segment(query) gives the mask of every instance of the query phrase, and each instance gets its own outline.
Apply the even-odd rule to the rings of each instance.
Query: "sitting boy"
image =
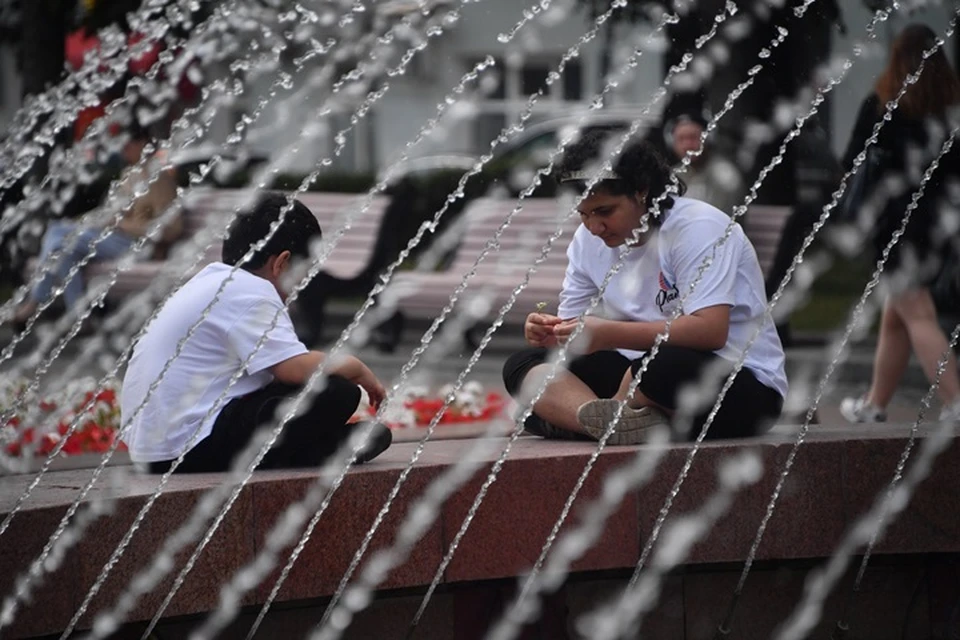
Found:
[[[268,242],[237,270],[233,270],[246,253],[265,238],[288,204],[286,196],[273,193],[262,196],[252,210],[239,214],[231,224],[222,248],[222,261],[208,265],[169,298],[136,346],[121,387],[122,424],[131,424],[124,438],[134,462],[147,465],[151,473],[163,473],[189,447],[177,472],[214,472],[228,470],[234,458],[248,446],[259,428],[276,424],[286,412],[284,401],[296,395],[327,356],[321,352],[308,350],[298,338],[285,308],[281,283],[294,258],[310,259],[310,244],[322,235],[318,222],[306,206],[296,200]],[[319,465],[362,425],[347,423],[359,405],[362,386],[374,407],[385,397],[384,387],[367,366],[349,355],[328,365],[325,385],[286,426],[279,439],[263,459],[260,468],[314,467]],[[382,453],[391,444],[391,432],[377,423],[357,459],[363,463]],[[167,364],[185,338],[180,354]],[[162,379],[150,393],[151,386],[162,374]]]

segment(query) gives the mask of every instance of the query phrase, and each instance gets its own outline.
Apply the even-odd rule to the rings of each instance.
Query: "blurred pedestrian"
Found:
[[[682,174],[682,178],[687,187],[686,196],[710,204],[731,216],[734,207],[740,203],[740,176],[734,165],[722,158],[709,143],[699,155],[691,155],[688,169]],[[687,154],[695,154],[703,148],[702,137],[709,121],[702,114],[691,111],[680,114],[668,122],[664,130],[668,147],[677,160],[674,168],[678,168]]]
[[[48,272],[32,290],[27,301],[18,308],[14,320],[19,323],[25,322],[41,304],[51,298],[55,287],[62,286],[65,306],[69,310],[75,307],[85,293],[82,272],[69,276],[70,271],[92,251],[91,261],[115,260],[129,251],[135,242],[146,234],[156,219],[168,209],[176,198],[176,182],[172,169],[162,169],[165,162],[164,154],[153,153],[146,162],[140,163],[145,150],[153,141],[148,131],[134,122],[123,147],[123,159],[128,165],[115,197],[89,213],[81,220],[58,220],[49,224],[44,234],[39,259],[39,268],[47,268]],[[155,245],[164,248],[183,234],[182,217],[177,213],[165,224],[155,240]],[[110,226],[119,207],[124,207],[123,215],[118,224],[102,238],[103,231]]]
[[[916,83],[907,88],[860,171],[870,171],[873,191],[899,184],[903,187],[889,198],[876,218],[869,216],[869,208],[860,208],[860,228],[872,231],[874,248],[878,257],[900,226],[922,175],[948,135],[947,113],[960,105],[960,82],[941,48],[925,59],[925,53],[935,47],[936,35],[929,27],[917,24],[906,27],[895,40],[887,66],[860,109],[844,159],[844,168],[849,170],[871,135],[876,121],[885,114],[886,105],[895,98],[909,76],[923,68]],[[960,176],[960,155],[957,144],[932,175],[905,231],[889,256],[886,266],[894,292],[884,301],[871,385],[864,397],[843,399],[840,412],[851,422],[883,422],[886,418],[886,409],[908,365],[912,350],[931,383],[936,378],[938,362],[949,345],[937,319],[937,310],[930,288],[941,274],[949,247],[938,231],[947,179]],[[960,419],[960,378],[955,357],[951,354],[937,391],[943,404],[941,419]]]

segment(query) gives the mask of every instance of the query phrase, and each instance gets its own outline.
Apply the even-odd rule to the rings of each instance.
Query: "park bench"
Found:
[[[772,269],[786,224],[793,211],[792,207],[765,205],[752,205],[740,221],[745,233],[755,248],[764,278],[768,278]]]
[[[562,220],[563,233],[554,243],[547,257],[539,266],[504,318],[507,323],[520,324],[539,302],[546,302],[548,310],[555,312],[567,264],[566,250],[580,221],[578,216],[567,215],[571,209],[552,198],[535,198],[527,200],[501,238],[498,249],[490,250],[453,310],[464,309],[480,296],[489,299],[490,307],[483,320],[492,321],[524,277],[530,266],[539,255],[547,238],[554,234]],[[393,283],[403,300],[399,303],[400,327],[409,318],[429,319],[437,316],[465,275],[473,269],[477,258],[517,203],[511,199],[481,198],[471,203],[458,222],[436,241],[442,244],[460,243],[454,259],[444,271],[416,271],[397,274]],[[783,230],[791,211],[790,207],[768,206],[751,206],[743,222],[745,232],[755,247],[763,273],[767,275],[772,267]],[[464,335],[468,345],[476,345],[476,328]],[[477,325],[485,330],[486,324]]]
[[[389,198],[380,196],[373,199],[370,207],[351,224],[325,262],[324,271],[337,278],[348,279],[357,276],[369,263]],[[210,223],[218,232],[224,228],[236,210],[243,205],[248,197],[248,192],[243,190],[198,189],[188,195],[184,203],[184,235],[181,241],[187,240]],[[324,233],[324,242],[330,242],[336,230],[343,225],[346,215],[360,206],[364,199],[364,195],[332,193],[307,193],[298,197],[316,216]],[[108,300],[116,301],[147,287],[164,267],[164,261],[147,259],[136,263],[121,273],[108,295]],[[91,263],[85,268],[85,274],[91,284],[112,274],[117,263],[111,261]],[[220,259],[221,243],[217,241],[207,248],[199,267]],[[36,259],[28,264],[28,273],[32,273],[36,266]]]

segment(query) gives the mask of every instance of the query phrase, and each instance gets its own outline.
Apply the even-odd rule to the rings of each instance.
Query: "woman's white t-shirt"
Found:
[[[170,297],[135,347],[121,389],[121,417],[123,426],[130,422],[129,430],[123,437],[133,461],[143,463],[177,459],[198,427],[196,444],[209,435],[220,410],[231,400],[262,388],[274,380],[269,367],[308,351],[298,338],[280,296],[271,282],[238,268],[204,318],[203,313],[230,274],[232,267],[222,263],[214,263],[207,266]],[[192,326],[200,322],[151,394],[150,389]],[[237,381],[228,389],[231,379],[239,373]]]
[[[785,396],[787,392],[784,352],[773,322],[766,314],[767,302],[763,277],[754,248],[737,223],[725,243],[717,245],[731,220],[728,215],[706,203],[691,198],[677,198],[673,207],[664,213],[663,225],[644,244],[629,250],[621,270],[613,276],[595,314],[608,319],[647,322],[665,321],[682,303],[682,313],[688,315],[704,308],[719,305],[730,305],[730,327],[726,345],[715,353],[729,361],[736,362],[761,323],[764,327],[747,354],[745,364],[760,382]],[[568,250],[568,264],[560,297],[559,316],[566,319],[577,317],[587,309],[609,271],[618,261],[620,248],[611,248],[581,225],[576,231]],[[704,260],[713,254],[716,245],[716,254],[697,286],[689,292]],[[633,359],[643,356],[643,352],[619,349],[627,357]]]

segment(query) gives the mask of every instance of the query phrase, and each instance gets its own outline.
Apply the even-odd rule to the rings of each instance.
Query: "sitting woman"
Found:
[[[718,395],[721,386],[761,322],[763,327],[708,431],[708,438],[748,437],[765,432],[779,416],[787,390],[783,350],[772,321],[766,317],[764,280],[754,249],[738,224],[726,241],[718,245],[730,221],[729,215],[703,202],[683,197],[666,197],[648,218],[649,228],[634,239],[641,220],[670,183],[670,169],[649,143],[634,143],[627,148],[578,206],[582,222],[569,246],[567,267],[556,316],[538,311],[527,316],[523,333],[531,347],[512,355],[504,365],[504,384],[513,397],[531,398],[553,365],[548,362],[550,348],[566,344],[625,244],[628,249],[621,269],[613,276],[594,315],[586,315],[584,331],[572,346],[579,355],[547,385],[525,426],[531,434],[560,439],[599,439],[641,366],[642,359],[679,306],[682,312],[670,325],[669,339],[664,342],[644,373],[609,442],[616,445],[644,443],[651,430],[670,423],[675,416],[680,439],[696,438]],[[559,182],[582,193],[601,158],[603,137],[587,135],[569,149],[558,170]],[[681,392],[690,384],[701,388],[696,408],[680,405]],[[702,262],[712,257],[712,264],[700,275]]]
[[[85,288],[82,273],[70,274],[74,266],[86,260],[92,262],[117,260],[129,252],[137,240],[147,234],[153,224],[173,204],[177,194],[176,179],[172,169],[161,169],[166,163],[165,153],[156,152],[140,165],[145,148],[154,140],[147,130],[134,123],[122,151],[123,159],[128,165],[114,198],[86,215],[83,222],[75,220],[59,220],[50,223],[44,235],[38,262],[41,268],[47,264],[48,273],[34,286],[27,301],[20,306],[15,315],[15,321],[21,325],[46,301],[52,296],[56,287],[63,286],[64,303],[68,311],[74,309],[84,296]],[[163,227],[152,243],[152,250],[143,254],[160,259],[167,249],[183,232],[183,218],[177,211]],[[101,240],[104,228],[112,223],[117,207],[126,207],[118,224]]]

